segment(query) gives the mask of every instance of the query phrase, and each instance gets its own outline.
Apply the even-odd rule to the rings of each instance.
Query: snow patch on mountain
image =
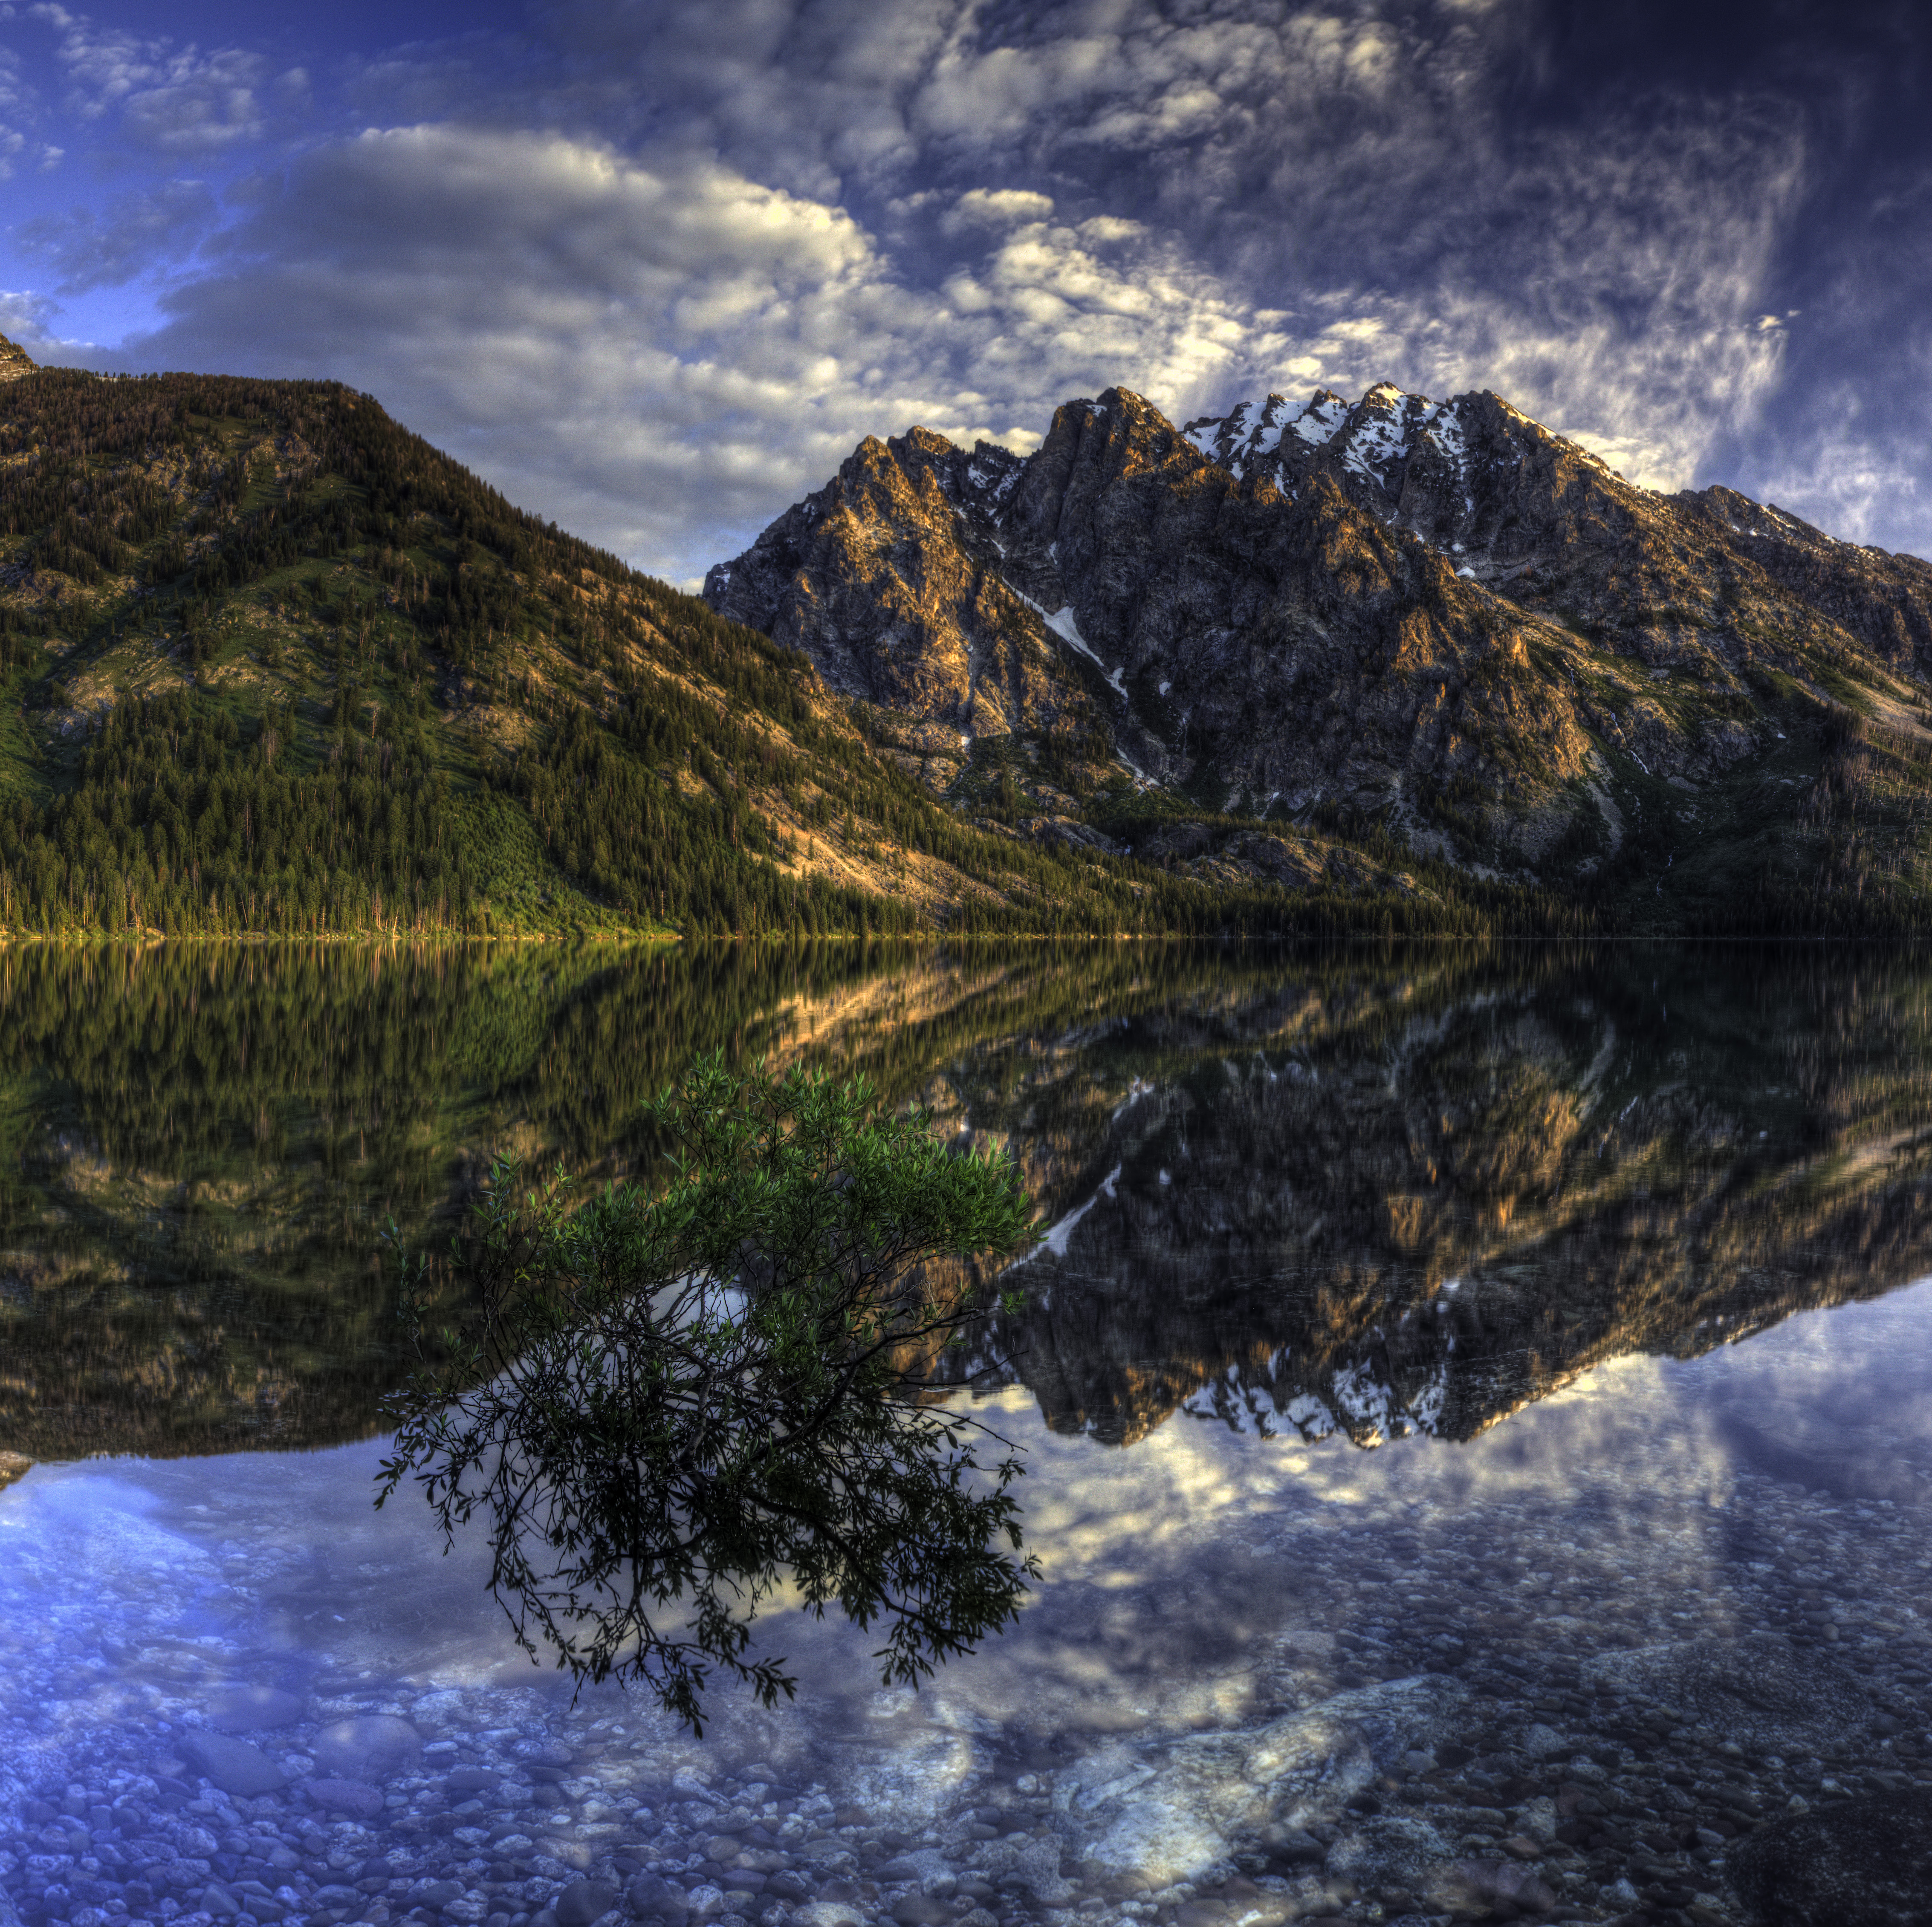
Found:
[[[1467,440],[1462,422],[1450,403],[1438,403],[1425,419],[1422,432],[1454,465],[1459,478],[1466,478],[1470,460]]]
[[[1285,440],[1290,436],[1310,448],[1324,446],[1346,421],[1352,411],[1349,403],[1330,391],[1320,391],[1298,412],[1280,392],[1272,392],[1260,403],[1239,402],[1225,417],[1202,417],[1186,424],[1182,433],[1204,454],[1240,478],[1255,469],[1265,472],[1275,469]]]
[[[1240,402],[1223,417],[1202,417],[1186,424],[1183,432],[1193,447],[1238,477],[1259,471],[1283,482],[1292,459],[1297,471],[1312,452],[1334,447],[1347,469],[1379,487],[1386,487],[1386,471],[1408,454],[1415,433],[1432,432],[1462,472],[1466,463],[1466,445],[1451,404],[1434,405],[1384,382],[1376,385],[1354,405],[1329,390],[1318,391],[1298,411],[1278,392],[1271,392],[1263,403]]]
[[[1313,447],[1327,444],[1344,423],[1351,411],[1348,405],[1340,397],[1328,391],[1320,391],[1290,425],[1297,438]]]
[[[1018,590],[1012,591],[1017,597],[1038,614],[1048,628],[1100,668],[1110,685],[1124,699],[1127,696],[1120,668],[1110,668],[1080,634],[1070,604],[1052,613]]]
[[[1385,470],[1407,456],[1410,445],[1400,418],[1388,418],[1376,415],[1365,415],[1348,435],[1342,454],[1344,466],[1378,486],[1384,484]]]
[[[1065,1257],[1073,1231],[1103,1197],[1112,1202],[1116,1199],[1116,1188],[1124,1167],[1118,1164],[1092,1195],[1068,1212],[1046,1231],[1034,1249],[1015,1263],[1023,1265],[1045,1252],[1060,1259]]]
[[[990,469],[983,460],[976,459],[968,465],[967,479],[992,507],[1001,506],[1016,485],[1025,465],[1017,460],[995,470]]]

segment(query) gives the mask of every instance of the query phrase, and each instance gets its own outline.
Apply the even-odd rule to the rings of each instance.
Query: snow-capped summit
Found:
[[[1240,402],[1224,417],[1204,416],[1187,423],[1183,432],[1190,445],[1243,481],[1264,481],[1293,502],[1317,474],[1327,474],[1358,506],[1411,529],[1448,554],[1488,544],[1512,481],[1562,453],[1610,477],[1601,459],[1537,423],[1493,394],[1475,391],[1438,402],[1387,381],[1376,383],[1353,403],[1324,388],[1299,407],[1274,392],[1262,404]]]
[[[1493,403],[1493,398],[1472,394],[1438,403],[1385,381],[1374,385],[1353,405],[1330,390],[1319,390],[1299,409],[1274,392],[1263,403],[1239,403],[1226,417],[1202,417],[1187,424],[1184,433],[1202,453],[1238,476],[1262,475],[1292,498],[1316,469],[1324,466],[1366,484],[1387,502],[1400,497],[1407,463],[1420,450],[1460,478],[1467,475],[1468,436],[1466,418],[1473,404]]]
[[[1270,393],[1263,404],[1239,403],[1226,418],[1202,418],[1187,424],[1184,431],[1204,454],[1236,473],[1267,472],[1279,466],[1279,455],[1285,436],[1305,450],[1324,446],[1349,413],[1349,406],[1339,394],[1318,390],[1309,403],[1298,411],[1279,393]]]

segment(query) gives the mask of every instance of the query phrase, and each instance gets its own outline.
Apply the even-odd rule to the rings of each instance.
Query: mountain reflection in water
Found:
[[[1006,952],[680,948],[17,949],[0,954],[0,1025],[9,1080],[0,1109],[0,1457],[316,1446],[366,1436],[401,1371],[377,1233],[392,1215],[418,1242],[442,1238],[497,1152],[566,1164],[596,1182],[641,1168],[636,1103],[703,1047],[848,1065],[958,1129],[1012,1145],[1054,1236],[1018,1274],[1028,1299],[969,1367],[1024,1385],[1054,1429],[1131,1443],[1178,1411],[1252,1431],[1379,1441],[1416,1430],[1465,1438],[1604,1360],[1634,1350],[1691,1356],[1810,1308],[1880,1293],[1922,1273],[1928,1119],[1928,965],[1898,956],[1751,949],[1259,953],[1112,945]]]

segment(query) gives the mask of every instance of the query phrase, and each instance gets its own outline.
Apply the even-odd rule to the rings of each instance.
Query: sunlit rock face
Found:
[[[0,336],[0,382],[12,380],[34,372],[38,366],[18,345],[3,336]]]
[[[806,651],[833,685],[924,724],[976,736],[1100,727],[1132,769],[1175,783],[1204,775],[1257,810],[1360,796],[1378,808],[1400,791],[1406,771],[1430,790],[1492,766],[1504,737],[1535,747],[1510,758],[1513,795],[1530,808],[1579,772],[1587,744],[1562,691],[1532,706],[1510,691],[1507,672],[1527,662],[1521,637],[1497,631],[1491,598],[1430,550],[1389,529],[1324,474],[1294,497],[1216,464],[1138,395],[1112,391],[1060,408],[1041,449],[1024,463],[984,444],[969,454],[924,430],[861,447],[831,484],[774,523],[749,552],[712,571],[706,594],[716,608]]]
[[[832,688],[943,727],[941,739],[1100,721],[1095,707],[1059,659],[1052,637],[1003,576],[999,512],[1022,472],[1018,457],[984,443],[970,453],[923,429],[885,442],[868,437],[826,486],[776,522],[745,555],[711,571],[706,592],[718,607],[754,612],[776,639],[808,651]]]
[[[1040,448],[1024,461],[983,442],[969,452],[923,429],[862,444],[832,479],[706,579],[712,607],[806,652],[836,688],[879,705],[936,751],[968,737],[1099,728],[1128,768],[1218,808],[1379,820],[1420,852],[1574,865],[1615,854],[1632,826],[1631,781],[1718,781],[1789,742],[1783,696],[1813,681],[1819,649],[1859,682],[1932,672],[1932,565],[1850,545],[1723,488],[1665,497],[1626,482],[1596,457],[1484,391],[1436,402],[1382,383],[1352,403],[1325,391],[1302,403],[1276,395],[1179,427],[1126,388],[1063,405]],[[1881,694],[1878,710],[1909,733],[1918,721]]]

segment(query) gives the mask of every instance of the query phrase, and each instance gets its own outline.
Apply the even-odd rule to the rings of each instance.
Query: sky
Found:
[[[1932,10],[1918,4],[1382,0],[351,0],[282,8],[233,0],[0,1],[0,328],[39,359],[105,370],[188,369],[346,381],[536,512],[686,586],[830,475],[863,436],[926,427],[1030,451],[1063,401],[1124,385],[1180,421],[1276,391],[1358,394],[1380,379],[1437,397],[1486,388],[1658,489],[1726,483],[1852,540],[1932,556]]]

